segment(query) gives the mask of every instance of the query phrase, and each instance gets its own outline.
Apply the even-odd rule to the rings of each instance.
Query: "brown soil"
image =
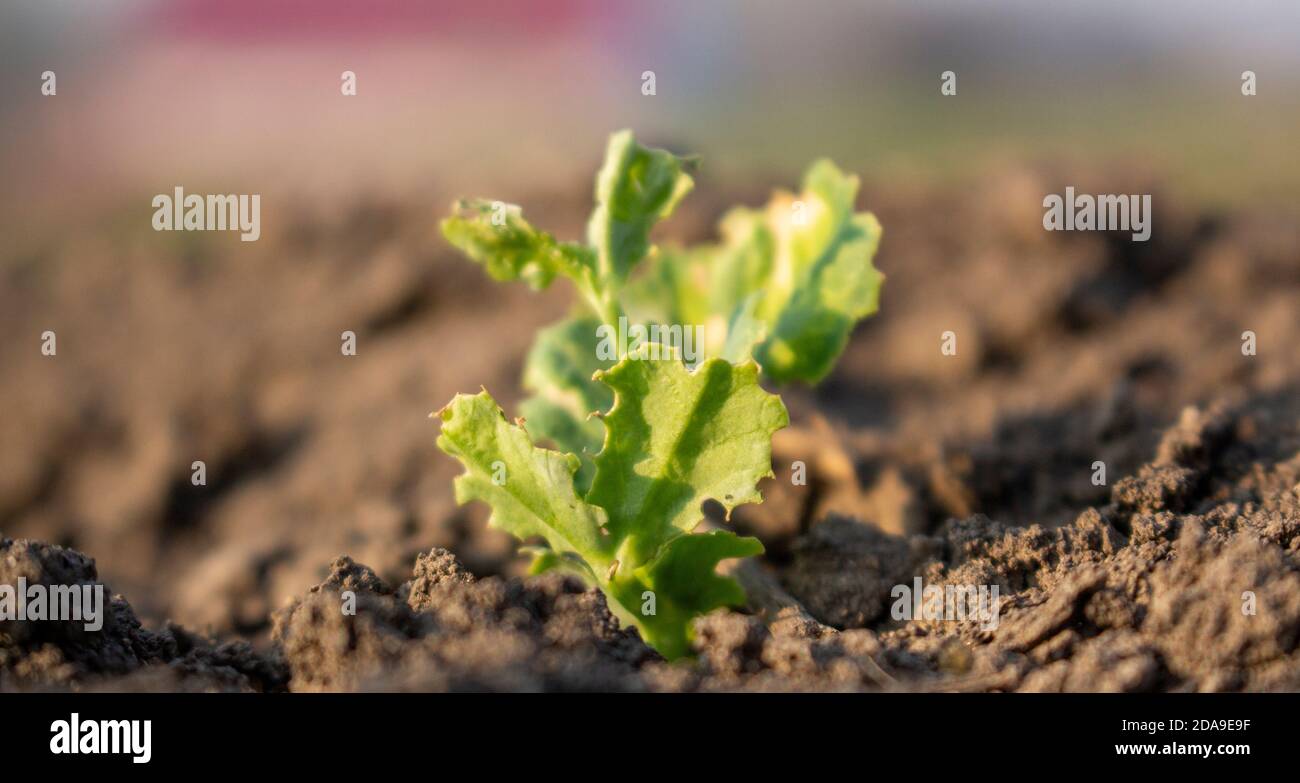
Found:
[[[1111,234],[1050,234],[1041,230],[1041,196],[1070,181],[1082,192],[1153,192],[1150,182],[1066,176],[1046,168],[1006,171],[973,191],[868,190],[863,199],[886,227],[879,263],[888,276],[880,314],[860,328],[835,374],[819,389],[782,388],[794,425],[776,439],[776,479],[765,482],[766,504],[737,511],[734,524],[766,540],[768,556],[738,569],[754,606],[701,619],[695,663],[668,665],[611,617],[601,596],[559,576],[522,579],[510,538],[484,527],[484,508],[456,508],[450,492],[456,466],[432,446],[437,427],[425,417],[457,392],[487,386],[509,409],[519,398],[520,363],[536,329],[564,313],[568,294],[494,285],[435,238],[428,206],[362,202],[341,214],[299,213],[247,246],[227,237],[179,241],[113,225],[4,261],[0,273],[0,406],[0,567],[0,581],[105,582],[120,592],[104,632],[89,635],[55,623],[0,623],[0,689],[620,689],[1183,690],[1300,689],[1300,325],[1300,225],[1287,214],[1199,214],[1155,188],[1155,234],[1145,245]],[[999,626],[890,618],[891,588],[920,576],[929,584],[997,584],[1003,601]],[[576,187],[566,199],[544,192],[524,205],[537,223],[577,236],[587,196]],[[695,195],[672,221],[672,236],[698,240],[734,193]],[[790,486],[791,461],[807,462],[809,486]],[[358,356],[340,356],[339,333],[358,333]],[[39,334],[57,330],[58,356],[41,356]],[[192,461],[207,463],[208,485],[191,486]],[[940,333],[957,333],[957,356],[940,354]],[[1257,333],[1258,356],[1242,355],[1242,331]],[[356,594],[356,615],[340,612],[341,592]],[[1106,463],[1106,485],[1093,485],[1094,461]],[[1242,613],[1244,592],[1254,593],[1255,614]]]

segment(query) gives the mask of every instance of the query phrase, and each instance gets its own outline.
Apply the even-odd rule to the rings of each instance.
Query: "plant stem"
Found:
[[[607,290],[601,290],[593,279],[578,283],[577,287],[583,298],[603,323],[607,325],[617,333],[620,325],[620,321],[624,314],[616,292]],[[615,340],[619,345],[619,359],[623,359],[622,340]]]

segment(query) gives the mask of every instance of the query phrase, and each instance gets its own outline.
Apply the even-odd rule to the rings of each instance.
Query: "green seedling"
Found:
[[[719,607],[744,605],[745,593],[734,579],[715,573],[719,561],[762,554],[761,542],[723,530],[695,534],[706,499],[720,503],[728,515],[738,504],[762,502],[757,483],[771,474],[771,439],[789,420],[781,398],[762,389],[759,380],[817,382],[830,371],[856,322],[876,311],[883,276],[872,265],[881,230],[873,215],[852,211],[859,182],[824,159],[809,167],[801,194],[777,193],[765,209],[733,209],[721,222],[722,242],[688,249],[652,246],[648,233],[691,190],[693,161],[641,145],[626,131],[612,134],[595,187],[596,204],[584,243],[560,241],[528,224],[518,207],[492,200],[459,201],[441,227],[445,237],[499,281],[522,280],[539,290],[560,276],[573,282],[583,309],[540,333],[526,360],[523,384],[532,395],[520,406],[523,417],[512,424],[489,394],[458,395],[437,414],[442,423],[437,445],[466,468],[454,483],[458,503],[480,500],[491,506],[490,524],[530,542],[534,573],[560,567],[602,589],[613,612],[669,660],[689,653],[693,618]]]

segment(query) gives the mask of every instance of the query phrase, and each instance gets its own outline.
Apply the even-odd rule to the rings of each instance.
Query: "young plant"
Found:
[[[612,134],[596,184],[596,206],[587,226],[587,243],[562,242],[528,224],[516,206],[486,200],[460,201],[442,225],[443,236],[498,280],[523,280],[537,290],[561,276],[571,280],[586,308],[540,333],[525,362],[524,385],[532,395],[520,406],[524,417],[511,424],[489,394],[458,395],[437,414],[443,423],[437,445],[466,468],[455,482],[456,501],[484,500],[492,509],[490,523],[523,540],[536,540],[532,572],[563,567],[602,589],[613,612],[670,660],[689,652],[692,618],[719,607],[743,605],[746,596],[737,581],[714,573],[721,560],[762,554],[761,542],[723,530],[695,534],[704,500],[715,500],[726,510],[761,499],[756,483],[771,472],[771,436],[789,422],[782,400],[759,386],[759,372],[775,381],[817,382],[830,371],[856,321],[875,312],[883,277],[872,265],[881,230],[873,215],[853,212],[858,182],[823,159],[807,170],[801,195],[777,193],[765,210],[734,209],[722,220],[722,243],[687,249],[651,247],[649,232],[692,189],[692,161],[637,144],[629,131]],[[680,335],[682,327],[703,326],[703,357],[683,357],[682,345],[650,341],[646,334]],[[541,449],[534,442],[547,441],[560,450]],[[652,333],[645,325],[675,325]],[[681,359],[698,358],[691,369]]]

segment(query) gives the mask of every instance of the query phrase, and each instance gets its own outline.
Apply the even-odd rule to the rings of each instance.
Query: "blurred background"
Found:
[[[808,439],[785,442],[780,459],[800,458],[801,443],[837,444],[820,464],[817,491],[773,500],[747,522],[774,554],[829,509],[853,514],[893,532],[925,532],[947,517],[982,512],[1010,522],[1056,524],[1105,497],[1078,467],[1104,457],[1125,470],[1149,458],[1158,427],[1176,419],[1178,407],[1230,389],[1278,389],[1300,378],[1293,352],[1300,169],[1300,3],[932,0],[861,2],[530,0],[515,2],[388,0],[5,0],[0,14],[0,531],[83,548],[147,618],[169,617],[221,633],[264,634],[270,611],[314,582],[342,551],[400,581],[417,551],[449,545],[479,574],[515,570],[510,540],[484,531],[482,509],[456,509],[449,490],[454,467],[436,451],[427,415],[456,393],[487,385],[507,407],[519,398],[519,368],[535,329],[565,313],[569,293],[495,285],[441,242],[435,223],[454,196],[488,196],[522,204],[533,222],[566,238],[579,237],[607,133],[628,126],[645,142],[703,156],[698,189],[659,236],[665,241],[706,239],[726,205],[761,202],[773,186],[793,187],[808,161],[825,155],[864,178],[860,206],[877,211],[886,230],[878,264],[888,275],[881,314],[860,328],[840,370],[818,391],[782,390]],[[1142,246],[1108,235],[1046,235],[1041,200],[1069,184],[1089,193],[1155,193],[1155,236]],[[180,185],[189,193],[261,193],[262,239],[244,244],[233,233],[152,232],[152,196]],[[1255,329],[1272,359],[1242,365],[1239,333]],[[944,363],[936,335],[950,328],[962,335],[960,357]],[[357,357],[339,355],[340,331],[359,333]],[[42,331],[57,331],[58,357],[39,354]],[[958,95],[940,96],[940,73],[956,71]],[[1241,71],[1257,72],[1258,96],[1241,95]],[[57,72],[57,96],[41,95],[42,71]],[[206,461],[208,486],[190,484],[194,460]],[[341,72],[356,73],[357,96],[340,95]],[[656,95],[641,94],[645,70],[655,72]]]
[[[1300,109],[1300,7],[1286,0],[1230,4],[1181,0],[1044,3],[1027,0],[926,0],[816,3],[797,7],[776,0],[443,2],[439,0],[120,0],[110,3],[63,0],[8,0],[0,11],[0,33],[5,219],[26,221],[90,197],[121,202],[135,192],[157,193],[180,181],[263,193],[266,210],[299,194],[448,187],[494,189],[585,172],[609,130],[620,127],[700,153],[716,176],[768,167],[790,181],[814,151],[876,176],[951,177],[968,174],[990,158],[1040,155],[1107,156],[1166,166],[1180,186],[1208,199],[1231,199],[1247,192],[1292,193],[1300,168],[1292,152]],[[58,71],[59,101],[41,101],[38,74],[47,68]],[[1241,100],[1239,75],[1248,68],[1260,75],[1258,100]],[[359,95],[342,101],[338,74],[358,73]],[[940,98],[939,73],[958,73],[958,96]],[[656,72],[657,96],[641,96],[641,72]]]

